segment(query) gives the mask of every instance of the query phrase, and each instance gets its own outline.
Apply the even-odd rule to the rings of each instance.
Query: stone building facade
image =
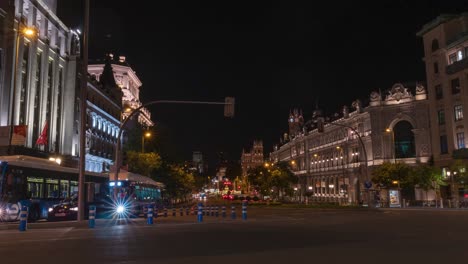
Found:
[[[242,176],[245,177],[247,176],[247,171],[252,168],[263,165],[264,161],[263,148],[263,142],[259,140],[254,140],[253,145],[251,150],[246,152],[243,148],[243,150],[241,156],[241,160]]]
[[[304,123],[299,134],[284,137],[281,144],[276,146],[270,154],[270,162],[286,161],[291,163],[295,174],[299,177],[299,182],[296,187],[299,196],[302,200],[306,193],[310,194],[312,199],[320,201],[355,203],[362,201],[366,198],[364,184],[371,179],[372,168],[385,162],[404,162],[410,164],[427,163],[431,156],[429,105],[425,88],[419,84],[413,87],[413,91],[398,82],[385,95],[378,92],[372,92],[370,96],[370,104],[364,108],[358,99],[352,103],[353,112],[345,106],[340,116],[325,119],[324,131],[320,134],[313,119]],[[313,115],[320,116],[319,110]]]

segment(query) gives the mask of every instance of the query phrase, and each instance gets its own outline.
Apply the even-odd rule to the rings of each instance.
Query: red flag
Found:
[[[47,138],[48,122],[46,121],[44,125],[44,127],[40,136],[37,140],[36,143],[36,145],[47,145],[48,140]]]

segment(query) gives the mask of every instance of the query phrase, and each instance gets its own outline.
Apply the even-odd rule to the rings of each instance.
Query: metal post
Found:
[[[78,221],[81,221],[85,219],[84,213],[85,207],[85,197],[84,193],[85,189],[85,167],[86,157],[85,142],[86,132],[87,90],[87,80],[88,54],[89,20],[89,0],[85,0],[85,15],[83,33],[83,46],[82,65],[81,80],[80,103],[80,122],[79,163],[78,195]]]
[[[236,218],[235,207],[233,204],[231,207],[231,218],[234,219]]]
[[[222,206],[222,217],[225,218],[226,218],[226,206]]]
[[[94,228],[95,226],[96,207],[95,205],[90,205],[89,208],[89,219],[88,224],[89,228]]]
[[[23,205],[21,209],[20,216],[19,232],[20,231],[26,231],[27,229],[27,225],[28,211],[28,207],[24,205]]]
[[[197,218],[198,222],[203,222],[203,215],[202,211],[203,209],[203,205],[204,204],[200,203],[198,205],[198,213]]]
[[[152,225],[153,223],[153,205],[149,204],[151,205],[148,205],[147,221],[148,226],[149,225]]]
[[[247,220],[247,203],[248,202],[244,201],[242,203],[242,218],[243,220]]]

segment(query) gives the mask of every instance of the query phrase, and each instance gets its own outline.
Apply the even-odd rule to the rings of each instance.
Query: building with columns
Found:
[[[250,151],[245,151],[244,148],[241,155],[241,159],[242,177],[246,177],[249,169],[254,168],[258,166],[262,166],[264,162],[263,146],[263,142],[260,140],[254,140],[252,148]]]
[[[306,192],[311,193],[311,198],[317,201],[355,203],[362,201],[365,197],[364,190],[364,183],[370,181],[372,168],[385,162],[404,162],[409,164],[426,163],[430,160],[431,152],[429,105],[425,88],[418,84],[411,89],[397,82],[385,95],[378,92],[372,92],[370,96],[370,104],[364,108],[358,99],[352,103],[353,111],[349,111],[348,107],[344,106],[341,115],[325,119],[324,131],[320,134],[314,121],[316,116],[320,116],[319,111],[315,111],[312,119],[303,123],[298,131],[295,125],[290,125],[290,136],[286,135],[270,154],[270,161],[275,162],[283,161],[290,162],[295,173],[299,178],[299,183],[296,187],[302,198]],[[293,113],[293,119],[289,118],[288,123],[302,123],[298,111],[297,122]]]

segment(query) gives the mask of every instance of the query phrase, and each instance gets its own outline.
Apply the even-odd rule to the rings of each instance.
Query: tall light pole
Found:
[[[395,140],[395,136],[394,132],[391,128],[387,128],[385,131],[386,133],[390,133],[391,135],[392,140],[391,143],[392,147],[392,151],[394,163],[396,163],[396,151]]]
[[[144,151],[145,147],[145,137],[148,138],[152,137],[151,136],[151,132],[147,131],[143,133],[142,138],[142,153],[146,152]]]
[[[171,104],[198,104],[221,105],[225,106],[224,112],[226,117],[234,117],[234,98],[230,97],[226,97],[226,102],[217,102],[195,101],[186,101],[164,100],[159,100],[153,101],[143,104],[139,107],[133,110],[120,125],[118,133],[117,140],[115,155],[115,160],[114,164],[115,168],[114,180],[118,182],[118,177],[120,169],[120,155],[121,139],[123,130],[129,120],[143,108],[155,104],[164,104],[162,103]],[[117,191],[117,188],[114,189]]]
[[[318,126],[318,132],[323,133],[324,129],[324,125],[325,123],[331,125],[342,127],[344,127],[352,130],[353,134],[356,134],[358,138],[364,153],[365,163],[365,177],[366,181],[364,185],[370,184],[368,173],[368,160],[366,148],[361,136],[360,135],[356,129],[351,126],[337,123],[329,122],[324,122],[323,117],[319,117],[317,121],[318,121],[317,128]],[[368,188],[365,185],[366,189],[367,193],[368,204],[371,205],[370,200],[370,196]]]
[[[37,36],[38,32],[34,29],[36,28],[27,27],[18,22],[18,29],[16,34],[15,43],[15,54],[13,72],[12,89],[10,98],[11,98],[10,114],[9,127],[10,125],[9,136],[9,142],[8,151],[11,156],[12,152],[12,141],[14,129],[14,114],[16,106],[15,107],[16,101],[16,95],[17,77],[18,79],[17,72],[19,58],[20,38],[22,36],[32,37]]]
[[[79,161],[79,168],[78,191],[78,215],[77,217],[78,221],[85,220],[85,199],[84,195],[85,187],[85,169],[86,155],[85,151],[86,123],[87,99],[87,81],[88,53],[88,48],[89,26],[89,0],[85,0],[84,13],[83,43],[83,50],[82,57],[80,101],[80,120]]]

